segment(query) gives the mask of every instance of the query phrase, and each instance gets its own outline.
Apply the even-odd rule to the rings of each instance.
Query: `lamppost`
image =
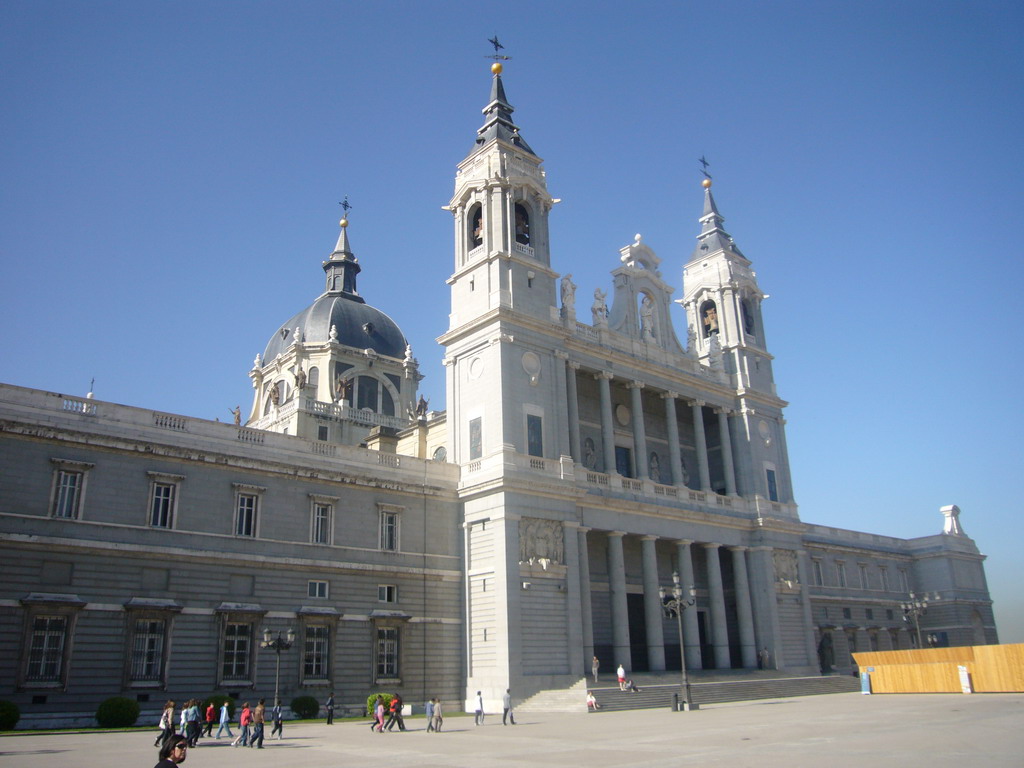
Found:
[[[916,597],[914,592],[909,592],[909,600],[900,604],[903,613],[904,622],[913,623],[916,633],[918,648],[923,648],[922,636],[920,625],[920,616],[926,613],[930,600],[935,601],[939,600],[939,593],[934,593],[934,598],[929,598],[926,592],[922,597]]]
[[[274,698],[275,706],[279,706],[280,657],[282,652],[290,649],[294,643],[296,638],[294,630],[290,628],[286,631],[285,637],[283,638],[279,630],[275,639],[272,632],[269,628],[264,628],[263,633],[263,640],[260,647],[269,648],[275,651],[276,655],[275,690]]]
[[[659,587],[659,595],[662,603],[663,611],[666,616],[674,616],[677,620],[681,667],[681,681],[683,696],[681,711],[687,711],[699,708],[692,699],[686,664],[682,625],[682,615],[685,610],[695,604],[696,589],[691,585],[688,590],[688,599],[683,599],[684,593],[677,570],[673,575],[673,586],[670,596],[664,586]]]

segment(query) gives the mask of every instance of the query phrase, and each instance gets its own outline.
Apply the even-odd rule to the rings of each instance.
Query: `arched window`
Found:
[[[750,299],[744,298],[740,302],[740,307],[744,331],[748,335],[755,335],[755,326],[754,315]]]
[[[469,230],[468,235],[469,249],[471,250],[482,245],[483,241],[482,208],[480,204],[476,204],[470,209],[469,220]]]
[[[528,246],[531,244],[530,237],[530,218],[527,208],[521,204],[517,203],[514,208],[515,222],[515,241],[520,244]]]
[[[703,338],[708,338],[712,334],[718,333],[719,329],[719,324],[717,308],[714,302],[709,300],[701,304],[699,312],[699,320],[701,325]]]

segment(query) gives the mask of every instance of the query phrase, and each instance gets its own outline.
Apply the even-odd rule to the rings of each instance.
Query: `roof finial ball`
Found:
[[[342,228],[347,228],[347,227],[349,223],[347,217],[343,217],[339,222],[339,226]]]
[[[702,185],[705,189],[709,189],[712,185],[712,181],[710,178],[706,178],[702,180]]]
[[[491,70],[493,74],[497,75],[501,74],[503,70],[503,66],[501,62],[494,61],[491,66]]]

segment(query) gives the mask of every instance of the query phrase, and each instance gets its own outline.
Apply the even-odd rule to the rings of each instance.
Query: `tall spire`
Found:
[[[719,212],[715,203],[711,190],[712,183],[710,178],[705,178],[702,183],[705,191],[703,212],[699,220],[701,224],[701,231],[697,238],[698,242],[692,258],[697,259],[716,252],[720,250],[735,254],[742,258],[745,258],[732,239],[722,226],[725,219]]]
[[[493,139],[499,139],[531,154],[535,154],[519,133],[519,129],[514,123],[511,116],[514,109],[507,100],[501,77],[503,67],[501,63],[496,61],[491,67],[493,75],[489,103],[482,111],[485,117],[484,124],[477,132],[476,145],[481,147]]]
[[[323,262],[323,268],[326,274],[326,292],[331,293],[339,293],[344,297],[360,303],[366,302],[358,293],[356,286],[356,276],[362,269],[351,250],[347,233],[348,221],[347,216],[340,220],[339,225],[341,229],[336,246],[329,260]]]

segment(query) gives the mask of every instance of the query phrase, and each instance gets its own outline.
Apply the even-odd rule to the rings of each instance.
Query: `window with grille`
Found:
[[[314,503],[313,508],[312,535],[312,542],[319,544],[330,544],[331,523],[333,509],[332,505],[325,503]]]
[[[241,536],[254,537],[256,534],[256,527],[258,507],[258,496],[254,494],[239,493],[237,498],[236,525],[235,534]]]
[[[329,627],[322,625],[311,625],[306,627],[305,634],[304,663],[304,678],[309,679],[327,679],[329,675],[328,671],[329,651]]]
[[[223,680],[248,680],[250,672],[250,659],[252,643],[252,623],[228,623],[225,628],[222,676]]]
[[[71,519],[77,519],[79,515],[79,507],[84,477],[84,472],[65,470],[61,469],[57,471],[56,489],[53,513],[55,517]]]
[[[159,619],[137,619],[134,623],[133,633],[131,663],[131,680],[136,681],[158,681],[162,679],[166,622]]]
[[[68,624],[65,616],[43,616],[33,617],[26,680],[34,682],[60,682],[63,668],[63,658]]]
[[[310,580],[308,583],[308,597],[315,598],[328,598],[328,582],[321,580]]]
[[[377,631],[376,678],[392,678],[398,676],[399,647],[399,629],[392,627],[379,627]]]
[[[378,602],[394,603],[397,602],[397,585],[378,585]]]
[[[151,512],[150,523],[153,527],[171,528],[173,524],[173,513],[176,487],[173,483],[154,482],[152,490]]]
[[[380,549],[387,551],[397,551],[399,547],[399,516],[397,512],[382,510],[380,514]]]
[[[845,563],[841,562],[836,562],[836,571],[837,585],[844,588],[847,586],[846,569]]]

